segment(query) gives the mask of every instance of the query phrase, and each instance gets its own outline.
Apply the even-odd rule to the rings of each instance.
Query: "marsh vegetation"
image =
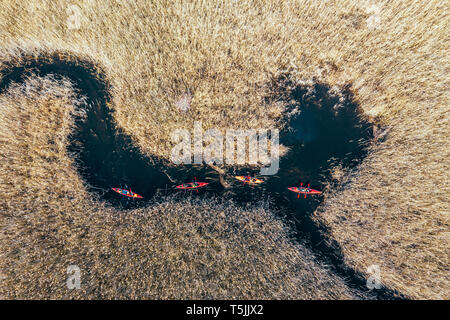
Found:
[[[183,3],[176,1],[73,1],[81,14],[76,28],[70,25],[73,13],[64,1],[0,1],[0,69],[4,71],[23,64],[24,57],[47,58],[64,51],[63,61],[86,61],[99,68],[97,73],[108,85],[108,105],[115,124],[146,157],[168,158],[172,145],[170,134],[174,128],[192,128],[194,121],[202,121],[203,128],[286,128],[290,102],[283,98],[286,87],[273,87],[273,80],[289,72],[293,87],[326,83],[337,96],[349,89],[363,116],[377,126],[373,131],[378,141],[367,146],[367,158],[351,170],[336,164],[331,171],[323,201],[311,215],[324,229],[324,240],[339,245],[346,266],[368,277],[368,266],[380,265],[382,284],[411,298],[448,298],[449,163],[448,96],[448,9],[443,1],[425,1],[242,1]],[[96,197],[80,175],[75,156],[68,150],[71,135],[76,135],[78,124],[74,119],[87,117],[78,107],[91,97],[82,95],[98,90],[79,90],[63,68],[43,77],[30,67],[23,79],[0,89],[0,186],[5,192],[0,200],[1,220],[1,296],[11,298],[68,297],[85,298],[351,298],[356,297],[341,279],[315,260],[314,253],[289,237],[285,221],[279,220],[270,209],[260,204],[245,210],[230,202],[169,199],[164,203],[124,212],[109,206]],[[64,283],[66,264],[79,264],[86,273],[86,288],[68,293]],[[176,104],[189,96],[189,108],[183,111]]]

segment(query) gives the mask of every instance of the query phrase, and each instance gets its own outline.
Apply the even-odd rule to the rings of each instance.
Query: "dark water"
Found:
[[[258,169],[233,167],[225,178],[232,188],[225,189],[219,181],[219,174],[206,166],[170,166],[164,160],[146,157],[135,147],[130,138],[117,128],[107,104],[110,100],[108,84],[98,67],[86,61],[71,61],[57,55],[50,57],[28,58],[19,66],[10,66],[2,71],[0,94],[13,82],[22,82],[30,72],[40,76],[52,75],[56,78],[65,77],[70,79],[78,92],[87,97],[87,117],[75,119],[78,128],[71,137],[70,154],[76,158],[79,172],[86,183],[87,189],[95,196],[113,206],[123,209],[149,205],[157,195],[178,193],[182,197],[185,191],[175,190],[176,185],[194,180],[210,182],[208,186],[196,192],[186,191],[200,197],[212,195],[231,199],[242,204],[268,199],[274,210],[293,223],[297,239],[311,248],[324,263],[330,265],[334,272],[348,279],[351,286],[365,295],[368,291],[365,286],[365,280],[361,275],[346,267],[338,244],[326,245],[321,231],[327,232],[310,219],[310,215],[322,201],[322,196],[317,196],[297,199],[296,194],[288,191],[288,187],[311,183],[312,188],[320,190],[331,180],[330,169],[338,164],[347,169],[353,169],[367,154],[367,146],[372,139],[372,126],[359,116],[358,107],[353,101],[350,91],[343,92],[343,103],[330,93],[330,88],[325,84],[317,83],[311,87],[298,86],[285,94],[285,98],[292,102],[288,109],[300,108],[301,112],[289,120],[289,128],[280,132],[280,142],[292,149],[280,162],[280,168],[277,175],[264,177],[265,184],[252,187],[233,180],[232,175],[256,174]],[[145,199],[129,199],[113,192],[110,187],[125,187],[126,185]],[[397,293],[384,287],[369,294],[376,298],[392,299]]]
[[[292,105],[291,108],[298,107],[303,111],[290,121],[289,129],[281,132],[280,142],[292,150],[280,162],[280,169],[275,176],[266,176],[264,184],[254,187],[242,184],[233,178],[234,175],[258,174],[259,168],[241,167],[231,168],[224,178],[232,187],[226,190],[220,183],[218,173],[207,166],[194,165],[172,166],[165,161],[157,158],[149,158],[141,154],[140,150],[134,146],[130,138],[116,128],[109,110],[100,104],[94,104],[91,108],[86,121],[78,123],[80,128],[74,136],[72,150],[77,152],[82,175],[92,190],[112,205],[127,208],[145,205],[158,193],[164,194],[181,193],[173,187],[179,184],[196,179],[211,183],[207,188],[199,189],[199,194],[213,194],[232,198],[239,203],[270,197],[274,204],[284,208],[288,204],[302,216],[314,210],[320,199],[312,197],[299,201],[294,193],[287,191],[288,187],[299,185],[300,181],[320,190],[329,179],[330,169],[333,165],[340,164],[346,168],[355,166],[366,154],[365,144],[371,140],[372,126],[358,116],[357,106],[348,101],[337,110],[333,108],[338,103],[338,98],[331,96],[326,85],[316,84],[314,90],[314,95],[308,94],[308,88],[297,87],[291,94],[299,105]],[[132,190],[144,196],[145,200],[129,200],[109,190],[113,187],[129,186]]]

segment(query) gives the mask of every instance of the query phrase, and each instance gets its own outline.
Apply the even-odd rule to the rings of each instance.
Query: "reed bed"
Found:
[[[94,61],[103,68],[112,86],[112,108],[118,126],[131,136],[144,153],[168,158],[172,145],[169,134],[176,128],[192,128],[194,121],[202,121],[203,128],[259,128],[284,127],[285,104],[270,84],[280,75],[289,73],[294,83],[307,84],[319,81],[331,85],[337,93],[344,87],[350,87],[363,113],[380,127],[386,141],[374,145],[368,158],[356,171],[344,177],[342,184],[331,192],[314,217],[329,228],[328,236],[340,244],[349,266],[369,276],[366,268],[374,264],[380,265],[382,283],[412,298],[449,299],[448,260],[449,131],[448,126],[448,7],[443,1],[332,1],[207,1],[186,3],[179,1],[70,1],[24,1],[4,0],[0,2],[0,69],[4,62],[15,58],[19,64],[21,55],[64,52]],[[70,176],[78,191],[84,189],[72,170],[73,164],[69,157],[62,157],[64,143],[53,147],[56,151],[44,151],[40,135],[33,146],[28,137],[18,136],[18,125],[0,122],[2,137],[2,187],[14,195],[15,206],[2,199],[2,236],[11,239],[7,246],[2,239],[2,263],[8,263],[4,251],[15,241],[20,241],[26,232],[15,233],[7,228],[51,225],[48,220],[69,219],[57,213],[62,199],[75,198],[64,205],[74,206],[72,219],[77,220],[86,197],[70,191],[63,174]],[[31,102],[18,97],[3,104],[2,109],[12,113],[12,106],[31,107]],[[49,164],[44,175],[42,157],[53,157],[55,152],[61,156],[61,165]],[[56,230],[62,241],[75,241],[71,230]],[[54,249],[40,246],[25,248],[39,254]],[[65,95],[47,106],[71,104]],[[39,156],[28,156],[30,146],[41,150]],[[22,190],[34,191],[40,186],[48,193],[18,192]],[[68,114],[62,113],[60,121],[69,126]],[[53,191],[60,180],[63,193]],[[9,221],[9,216],[19,219],[20,224]],[[93,215],[81,215],[89,220],[97,216]],[[50,127],[45,132],[55,132],[56,128]]]

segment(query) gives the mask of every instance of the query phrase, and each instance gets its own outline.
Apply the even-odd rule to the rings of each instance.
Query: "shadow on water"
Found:
[[[130,138],[115,126],[111,110],[107,107],[110,100],[108,83],[97,66],[87,61],[75,60],[71,57],[56,54],[51,56],[21,59],[20,65],[7,64],[1,73],[0,94],[13,82],[23,82],[30,73],[40,76],[50,75],[69,78],[78,92],[86,97],[86,117],[74,119],[78,129],[71,135],[69,151],[77,161],[79,173],[86,183],[87,189],[94,195],[116,207],[124,209],[148,205],[158,193],[168,194],[177,192],[182,195],[183,191],[174,190],[174,186],[197,178],[210,183],[207,189],[200,190],[199,194],[205,196],[212,194],[229,197],[242,204],[268,198],[276,211],[285,216],[294,224],[298,240],[310,246],[322,262],[330,266],[335,272],[348,280],[349,285],[363,294],[367,294],[366,281],[362,276],[346,266],[339,246],[336,242],[330,246],[323,240],[327,230],[316,225],[311,219],[311,214],[322,201],[322,196],[297,199],[296,194],[288,191],[288,187],[299,185],[300,181],[320,190],[331,180],[331,168],[338,165],[348,169],[354,168],[367,154],[367,146],[373,138],[371,124],[361,118],[349,90],[344,91],[341,96],[333,95],[326,84],[317,83],[312,86],[297,86],[288,93],[291,110],[300,109],[300,113],[289,120],[289,127],[280,133],[280,142],[290,148],[290,152],[280,162],[280,169],[276,175],[265,177],[265,183],[257,188],[232,181],[232,188],[224,189],[219,181],[219,174],[206,166],[169,166],[164,160],[143,156]],[[143,200],[128,199],[113,192],[110,187],[127,187],[144,196]],[[402,297],[398,293],[385,288],[371,292],[375,298],[388,299]],[[233,174],[254,174],[256,170],[248,168],[233,168]]]

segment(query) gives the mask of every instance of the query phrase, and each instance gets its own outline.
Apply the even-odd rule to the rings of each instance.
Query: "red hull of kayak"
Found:
[[[132,198],[142,198],[144,197],[131,191],[119,188],[112,188],[112,190],[123,196],[129,197]]]
[[[312,194],[312,195],[316,194],[320,194],[323,193],[319,191],[314,189],[303,187],[291,187],[287,189],[290,190],[290,191],[302,194]]]
[[[194,186],[194,182],[190,182],[192,183],[188,183],[176,186],[177,189],[181,189],[185,190],[190,189],[196,189],[202,187],[203,187],[209,184],[210,183],[201,182],[197,182],[197,186]]]

